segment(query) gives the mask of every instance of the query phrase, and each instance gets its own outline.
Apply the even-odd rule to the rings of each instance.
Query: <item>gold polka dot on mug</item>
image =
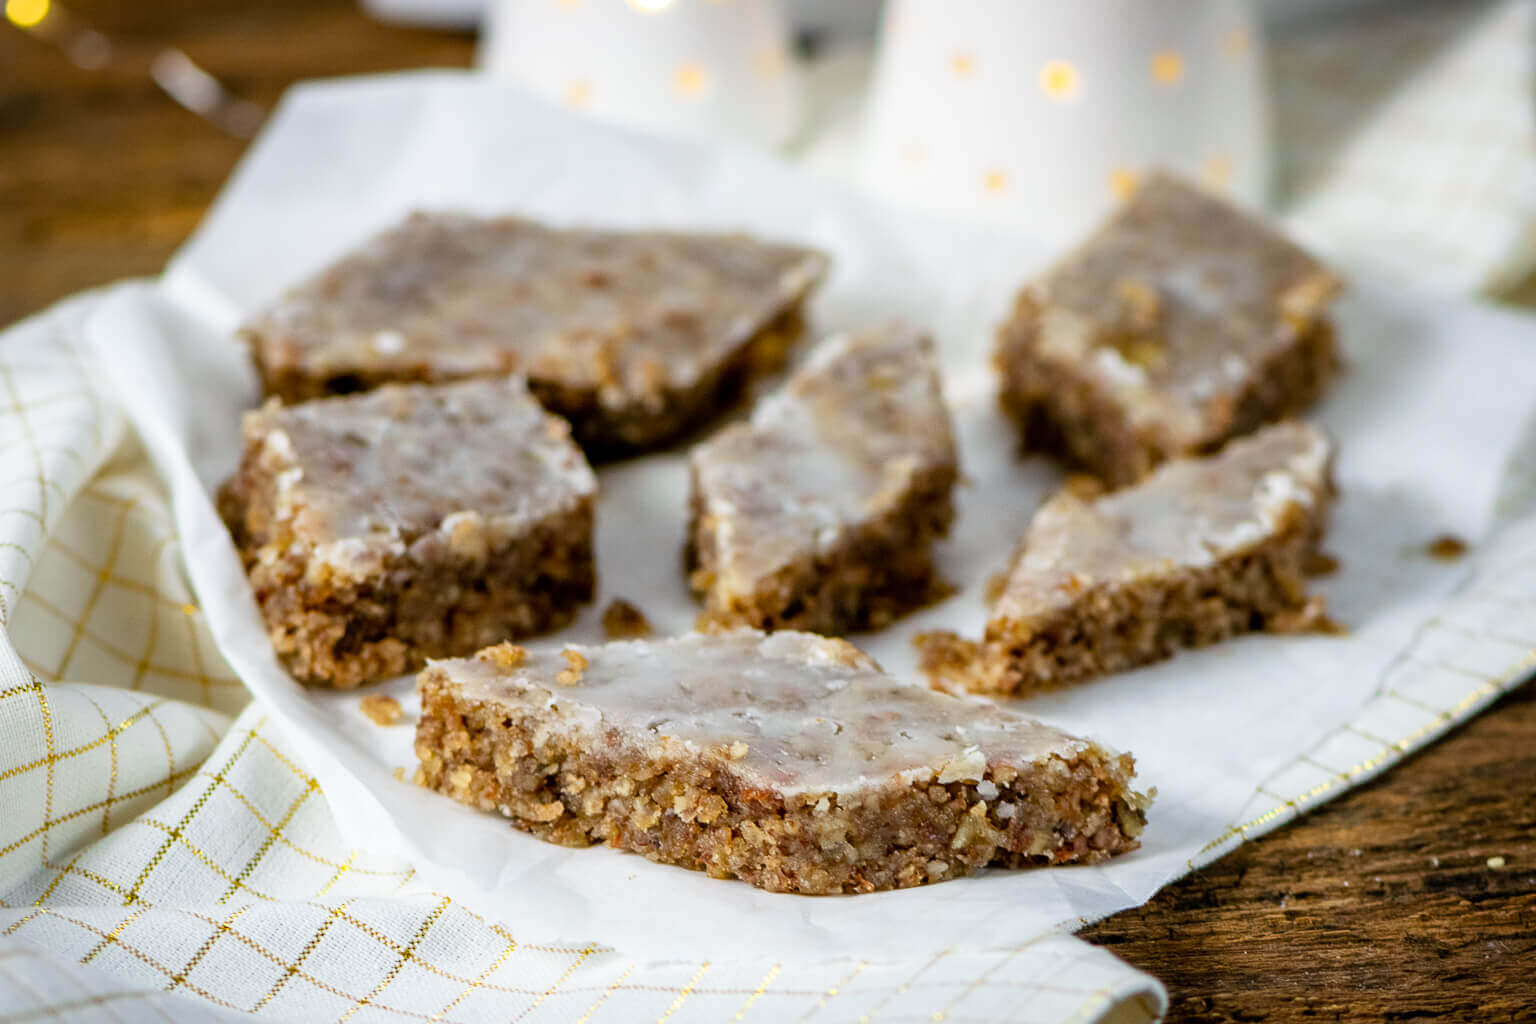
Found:
[[[564,100],[566,105],[574,109],[585,109],[590,105],[592,93],[591,83],[585,79],[575,79],[568,83],[564,91]]]
[[[1139,183],[1139,176],[1136,171],[1128,168],[1117,168],[1111,171],[1108,181],[1111,193],[1118,199],[1124,200],[1134,193]]]
[[[674,73],[673,82],[675,89],[680,93],[686,96],[696,96],[702,93],[708,84],[708,75],[706,70],[701,64],[690,62],[679,66]]]
[[[1052,60],[1042,66],[1040,73],[1040,85],[1046,95],[1055,100],[1069,100],[1076,96],[1079,86],[1077,70],[1071,63],[1063,60]]]
[[[1159,84],[1166,85],[1172,85],[1178,83],[1184,77],[1185,65],[1184,59],[1178,52],[1165,50],[1154,55],[1151,65],[1151,72],[1153,80]]]
[[[1202,167],[1202,177],[1205,183],[1215,188],[1224,190],[1230,186],[1232,178],[1232,166],[1230,158],[1222,154],[1213,154],[1204,161]]]

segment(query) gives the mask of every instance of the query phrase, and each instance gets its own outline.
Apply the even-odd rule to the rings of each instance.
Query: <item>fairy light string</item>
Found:
[[[230,135],[243,139],[253,136],[265,118],[265,109],[251,101],[236,96],[180,48],[168,47],[157,52],[149,64],[149,78],[175,102]],[[117,50],[110,39],[54,0],[4,0],[4,17],[9,24],[60,50],[69,61],[84,70],[100,70],[116,60]]]

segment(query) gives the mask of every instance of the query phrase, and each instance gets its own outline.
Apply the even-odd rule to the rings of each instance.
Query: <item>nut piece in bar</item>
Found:
[[[757,374],[777,368],[800,333],[802,304],[824,273],[827,259],[814,250],[759,241],[746,236],[558,229],[520,218],[417,213],[294,289],[242,328],[266,392],[290,401],[372,388],[387,382],[436,381],[521,372],[540,401],[570,421],[576,440],[594,454],[617,454],[657,447],[725,406]]]
[[[431,662],[418,681],[423,705],[415,741],[423,783],[475,808],[503,813],[515,826],[551,842],[577,847],[597,842],[775,891],[815,894],[871,892],[955,878],[988,866],[1010,867],[1096,861],[1136,848],[1148,799],[1130,788],[1134,760],[989,703],[941,693],[888,675],[848,642],[804,633],[740,631],[531,651],[509,659],[494,648],[472,658]]]
[[[1289,420],[1230,443],[1214,456],[1170,460],[1138,484],[1088,501],[1064,489],[1039,508],[1019,546],[980,643],[966,649],[941,633],[919,638],[926,669],[936,684],[995,694],[1025,695],[1167,658],[1180,648],[1214,643],[1249,630],[1295,631],[1328,627],[1321,598],[1308,595],[1304,578],[1317,553],[1332,495],[1330,442],[1317,428]]]
[[[275,401],[245,415],[243,462],[220,496],[221,511],[235,538],[275,649],[296,677],[311,685],[347,688],[419,668],[427,657],[470,653],[498,640],[538,633],[564,624],[592,594],[594,475],[563,421],[543,411],[517,376],[442,385],[391,386],[361,395],[282,406]]]
[[[896,616],[946,592],[931,563],[931,543],[946,533],[953,518],[952,490],[957,478],[957,455],[931,340],[907,327],[893,325],[828,340],[816,349],[784,390],[761,401],[748,422],[729,426],[691,452],[691,525],[688,555],[692,586],[705,600],[700,626],[798,629],[831,634],[883,626]]]
[[[1267,225],[1223,201],[1165,174],[1155,174],[1087,241],[1019,294],[1011,319],[1000,328],[995,353],[1004,408],[1018,421],[1025,447],[1059,455],[1117,487],[1133,482],[1166,458],[1211,451],[1228,439],[1301,411],[1318,399],[1338,367],[1333,328],[1325,313],[1342,284],[1332,273]]]

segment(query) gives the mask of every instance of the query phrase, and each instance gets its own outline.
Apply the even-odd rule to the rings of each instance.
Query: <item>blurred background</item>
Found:
[[[468,67],[516,83],[579,115],[762,149],[905,204],[1006,224],[1060,246],[1131,189],[1146,166],[1164,165],[1283,217],[1293,232],[1345,268],[1427,291],[1533,303],[1536,259],[1536,4],[1529,0],[953,0],[264,0],[0,0],[0,323],[8,323],[82,287],[157,270],[192,229],[286,87],[299,79],[427,67]]]

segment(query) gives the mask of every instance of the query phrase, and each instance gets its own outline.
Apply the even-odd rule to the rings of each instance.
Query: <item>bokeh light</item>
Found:
[[[48,15],[50,7],[50,0],[6,0],[5,9],[6,18],[14,24],[22,28],[31,28],[40,24]]]

